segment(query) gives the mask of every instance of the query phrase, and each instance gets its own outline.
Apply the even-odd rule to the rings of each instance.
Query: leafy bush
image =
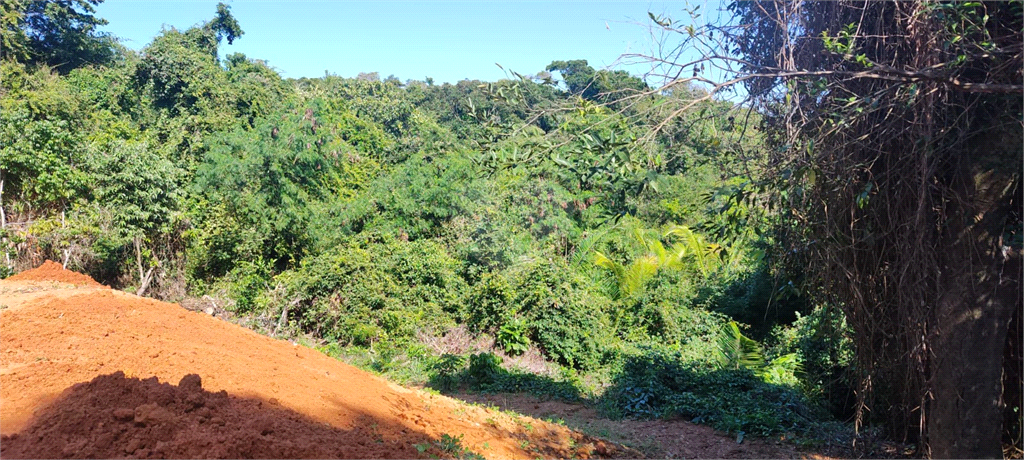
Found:
[[[9,202],[11,198],[25,201],[37,207],[52,206],[77,195],[87,184],[86,174],[81,168],[85,152],[84,135],[85,129],[82,103],[68,83],[45,68],[29,73],[23,65],[5,60],[0,66],[0,139],[0,158],[5,178],[4,199]]]
[[[592,293],[586,280],[573,271],[559,258],[553,258],[549,261],[532,260],[495,274],[487,274],[471,289],[467,298],[465,315],[468,325],[477,332],[495,333],[501,346],[525,350],[530,342],[536,343],[548,357],[562,364],[582,369],[594,369],[601,361],[605,344],[612,339],[606,313],[609,303],[607,299]]]
[[[679,352],[660,347],[644,349],[626,358],[621,370],[601,398],[601,407],[608,415],[647,418],[659,418],[679,416],[726,431],[743,432],[765,436],[788,431],[803,433],[811,429],[815,420],[821,417],[799,392],[789,387],[765,383],[748,368],[724,369],[712,363],[692,361],[685,361]]]
[[[772,338],[776,345],[769,348],[768,353],[772,355],[781,355],[792,353],[799,357],[803,372],[800,378],[805,394],[827,406],[836,417],[845,417],[851,414],[854,401],[851,370],[854,356],[850,329],[841,310],[824,306],[819,306],[806,315],[797,314],[797,319],[791,326],[776,328]]]
[[[405,234],[411,240],[440,235],[444,224],[455,217],[470,215],[477,206],[486,200],[484,184],[467,158],[454,155],[439,157],[421,154],[413,157],[392,169],[349,203],[339,213],[340,225],[354,233],[370,230]]]
[[[34,222],[27,233],[37,236],[39,247],[46,256],[59,261],[66,250],[69,256],[68,266],[73,269],[85,272],[97,280],[109,282],[118,278],[123,272],[126,249],[130,243],[130,239],[116,224],[114,211],[94,203],[78,205],[69,211],[63,224],[58,216],[48,219],[41,219]]]
[[[514,270],[517,287],[515,305],[520,306],[523,315],[529,322],[532,333],[531,339],[541,347],[548,356],[562,364],[583,369],[592,369],[600,363],[605,345],[612,339],[606,312],[610,306],[607,298],[592,294],[592,287],[559,258],[549,261],[534,261]]]
[[[442,355],[432,367],[432,372],[428,385],[432,388],[442,391],[452,391],[458,388],[460,382],[459,378],[467,363],[466,359],[463,355],[447,354]]]
[[[489,273],[504,270],[511,266],[519,259],[530,252],[534,241],[530,234],[515,227],[506,216],[505,212],[496,205],[482,205],[470,216],[458,216],[448,221],[444,227],[442,237],[454,256],[463,261],[463,275],[469,282],[477,283]]]
[[[469,366],[467,372],[468,381],[476,387],[487,387],[495,383],[502,375],[504,371],[500,366],[502,361],[501,358],[491,353],[478,353],[469,356]]]
[[[516,228],[524,230],[537,241],[555,245],[556,249],[566,250],[564,239],[575,240],[579,235],[578,221],[579,219],[578,198],[552,179],[541,176],[534,176],[517,169],[500,174],[495,177],[496,189],[496,200],[508,222]]]
[[[617,302],[614,323],[620,335],[632,341],[643,341],[654,337],[664,343],[685,344],[695,340],[710,340],[727,317],[696,307],[691,307],[695,289],[691,277],[685,272],[674,270],[661,270],[652,277],[647,287],[637,296],[621,299]]]
[[[507,322],[499,329],[496,342],[510,355],[515,356],[520,355],[526,351],[529,347],[530,343],[528,336],[528,324],[523,320],[519,318],[515,318]]]
[[[462,440],[465,435],[452,436],[444,432],[438,440],[434,441],[434,445],[445,454],[450,456],[455,459],[462,460],[483,460],[486,458],[470,450],[462,445]]]
[[[172,162],[157,155],[147,142],[128,142],[116,140],[91,146],[88,162],[88,172],[95,199],[114,211],[115,222],[125,234],[152,233],[169,224],[181,198],[181,191],[177,181],[183,173]]]
[[[466,299],[464,317],[468,325],[477,332],[495,331],[512,318],[520,310],[517,301],[517,286],[514,286],[507,276],[500,273],[487,273],[475,284],[471,287]]]
[[[239,261],[233,270],[227,274],[225,278],[230,281],[228,292],[235,301],[235,312],[243,314],[252,311],[256,306],[256,299],[267,289],[271,276],[271,266],[259,259],[252,261]]]
[[[330,141],[328,133],[313,134],[317,121],[312,112],[303,115],[296,109],[268,119],[260,119],[253,130],[237,129],[217,135],[213,140],[210,151],[197,170],[194,182],[194,193],[219,207],[215,213],[234,221],[232,227],[243,229],[255,244],[256,254],[281,269],[294,265],[304,256],[311,242],[308,230],[310,222],[318,218],[316,203],[333,197],[333,187],[337,180],[343,158],[330,154],[325,145]],[[199,232],[214,231],[219,222],[203,220]],[[199,210],[195,213],[208,219],[217,217]],[[229,253],[242,253],[238,247],[223,248]],[[211,260],[202,265],[216,265]],[[213,276],[223,275],[214,271]]]
[[[582,397],[582,384],[574,372],[565,370],[560,380],[534,374],[507,370],[501,367],[502,359],[491,353],[480,353],[470,355],[467,360],[464,356],[445,354],[435,363],[428,386],[443,391],[453,391],[464,385],[468,389],[474,391],[502,393],[527,393],[542,397],[558,399],[564,401],[579,401]]]
[[[318,256],[306,260],[299,269],[285,272],[275,278],[275,282],[281,285],[286,292],[274,307],[278,311],[289,307],[280,303],[295,304],[288,314],[296,319],[303,330],[327,339],[359,345],[367,345],[383,339],[406,340],[412,338],[417,329],[438,330],[452,325],[465,288],[464,283],[457,273],[459,264],[447,254],[443,246],[430,240],[406,241],[386,235],[365,234],[345,240],[336,247]]]

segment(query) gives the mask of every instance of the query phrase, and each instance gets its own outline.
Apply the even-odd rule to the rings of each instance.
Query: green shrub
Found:
[[[461,381],[461,377],[467,362],[464,356],[445,353],[434,364],[431,369],[431,375],[427,386],[442,391],[452,391],[457,389]]]
[[[514,227],[525,231],[537,241],[554,247],[559,252],[565,251],[566,240],[574,240],[579,237],[580,231],[577,223],[580,217],[579,198],[568,191],[552,179],[525,174],[520,170],[504,172],[496,177],[496,200],[508,222]]]
[[[444,432],[439,440],[434,441],[434,445],[444,453],[455,459],[464,460],[483,460],[485,457],[470,450],[462,445],[462,440],[465,435],[452,436]]]
[[[371,347],[351,345],[343,345],[337,342],[327,342],[317,349],[352,365],[385,377],[389,380],[404,385],[418,385],[432,380],[437,374],[436,368],[442,357],[438,357],[432,354],[430,349],[422,344],[404,340],[400,341],[384,341],[376,343]]]
[[[827,406],[836,417],[845,417],[851,414],[854,402],[853,387],[854,378],[850,373],[854,362],[853,345],[851,337],[852,331],[846,323],[845,317],[840,309],[820,305],[806,315],[797,314],[797,320],[790,326],[777,328],[772,338],[775,343],[767,352],[771,355],[797,354],[802,365],[801,383],[805,394]]]
[[[491,385],[499,379],[504,372],[500,366],[502,361],[500,357],[490,353],[480,353],[469,356],[469,365],[467,375],[469,382],[476,387],[486,387]]]
[[[520,306],[522,314],[529,322],[532,333],[531,339],[540,346],[547,356],[562,364],[586,370],[600,365],[604,347],[612,338],[606,312],[610,305],[607,298],[592,293],[592,287],[584,279],[574,272],[559,257],[547,261],[535,261],[518,268],[515,274],[517,284],[515,305]]]
[[[789,387],[765,383],[748,368],[724,369],[713,363],[685,361],[680,353],[662,348],[646,348],[626,358],[620,371],[602,397],[600,404],[605,413],[614,416],[653,418],[680,416],[724,430],[765,436],[788,431],[803,433],[811,429],[815,420],[822,418],[799,392]]]
[[[382,340],[410,340],[418,329],[438,330],[453,326],[466,285],[457,272],[460,263],[448,255],[443,246],[430,240],[406,241],[385,235],[365,234],[347,239],[334,248],[316,257],[307,258],[299,269],[285,272],[274,279],[286,292],[276,301],[295,306],[273,305],[277,312],[286,307],[303,330],[324,338],[348,344],[367,345]]]
[[[620,313],[616,315],[620,335],[629,338],[633,341],[645,341],[653,338],[663,343],[683,345],[696,341],[712,342],[723,324],[728,321],[727,316],[692,305],[695,294],[694,280],[689,273],[677,270],[661,270],[653,277],[647,289],[638,297],[623,299],[617,303]]]
[[[438,156],[419,154],[396,166],[349,202],[338,213],[341,227],[355,233],[367,230],[400,234],[404,233],[410,240],[435,237],[442,233],[443,225],[455,217],[471,215],[477,207],[486,202],[487,196],[483,181],[470,160],[459,155]]]
[[[504,349],[507,354],[514,356],[521,355],[529,348],[530,342],[528,335],[528,324],[523,320],[519,318],[515,318],[510,321],[505,323],[499,330],[496,340],[496,343]]]
[[[513,352],[516,347],[524,352],[530,342],[537,344],[547,357],[561,364],[581,369],[592,369],[600,364],[605,344],[613,339],[606,314],[610,304],[607,298],[594,294],[587,280],[576,273],[560,258],[545,260],[535,259],[494,274],[486,274],[471,289],[467,297],[465,318],[473,331],[497,334],[500,345]]]
[[[227,274],[226,279],[230,281],[228,293],[235,301],[235,312],[244,314],[252,311],[256,305],[256,299],[266,291],[271,275],[271,266],[259,259],[253,261],[238,261],[232,271]]]
[[[470,288],[466,300],[464,317],[468,325],[477,332],[494,332],[519,311],[516,288],[504,274],[500,273],[485,273],[480,280]]]
[[[471,282],[475,283],[488,273],[506,269],[511,266],[521,257],[530,252],[534,240],[530,234],[517,228],[510,222],[504,210],[494,205],[483,205],[470,216],[458,216],[450,220],[444,227],[443,237],[454,256],[463,261],[463,276]]]
[[[592,310],[596,305],[577,301],[562,303],[555,299],[548,306],[533,310],[532,324],[535,332],[535,340],[548,356],[561,364],[585,370],[595,368],[601,363],[602,351],[602,336],[606,336],[607,324],[603,321],[598,311]]]
[[[546,398],[551,398],[569,402],[580,401],[584,392],[581,389],[583,385],[576,373],[565,368],[560,379],[528,373],[507,370],[501,367],[502,358],[487,352],[470,355],[468,359],[458,355],[445,354],[434,364],[428,386],[441,391],[453,391],[461,387],[473,391],[500,393],[527,393]]]

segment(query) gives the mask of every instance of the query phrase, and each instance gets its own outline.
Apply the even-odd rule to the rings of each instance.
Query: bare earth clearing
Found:
[[[132,457],[423,458],[452,456],[435,444],[446,435],[462,438],[460,445],[487,458],[537,458],[637,457],[640,452],[541,420],[507,414],[439,395],[400,387],[314,350],[262,336],[244,328],[179,306],[112,290],[49,261],[42,266],[0,282],[0,453],[4,458]],[[800,457],[791,447],[753,439],[738,445],[734,439],[686,422],[601,421],[586,408],[524,399],[515,405],[505,402],[478,397],[474,400],[544,416],[546,411],[573,423],[596,433],[635,445],[650,443],[648,451],[675,457],[758,458]]]

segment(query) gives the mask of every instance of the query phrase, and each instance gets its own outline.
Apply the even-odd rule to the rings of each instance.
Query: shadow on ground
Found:
[[[144,379],[128,378],[121,371],[71,386],[54,402],[37,412],[28,427],[16,434],[2,437],[0,456],[7,458],[312,458],[421,458],[444,455],[428,435],[400,426],[386,426],[389,422],[364,415],[350,430],[343,430],[282,407],[273,399],[245,398],[229,395],[225,392],[212,393],[202,389],[200,376],[193,374],[186,375],[177,386],[158,382],[156,377]],[[384,438],[379,432],[402,434]],[[417,444],[431,449],[421,452],[415,448]]]

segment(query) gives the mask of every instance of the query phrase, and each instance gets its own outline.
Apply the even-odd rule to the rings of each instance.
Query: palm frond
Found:
[[[747,368],[759,373],[764,366],[765,362],[760,344],[756,341],[744,336],[739,329],[738,324],[734,321],[730,321],[723,329],[719,337],[718,344],[719,362],[723,367],[735,369]]]

